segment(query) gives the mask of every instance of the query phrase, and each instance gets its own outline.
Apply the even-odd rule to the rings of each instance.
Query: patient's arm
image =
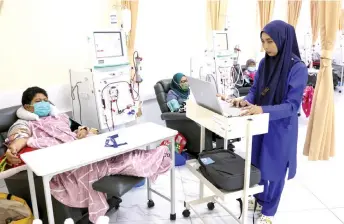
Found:
[[[21,120],[19,120],[13,124],[10,129],[9,129],[7,138],[5,142],[8,148],[6,152],[6,156],[9,164],[17,165],[22,161],[18,158],[17,153],[19,152],[26,146],[28,137],[32,136],[31,135],[31,132],[28,125],[28,122]]]
[[[28,122],[23,120],[19,120],[13,124],[9,130],[7,135],[6,144],[10,150],[14,153],[18,153],[20,150],[26,146],[27,140],[31,135],[31,131],[29,127]]]
[[[28,138],[19,138],[17,139],[16,139],[9,145],[8,149],[10,149],[10,151],[14,154],[15,154],[21,151],[27,144],[27,142]]]

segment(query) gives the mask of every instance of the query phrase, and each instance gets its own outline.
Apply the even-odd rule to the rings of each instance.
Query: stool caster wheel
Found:
[[[170,220],[175,221],[176,219],[176,214],[170,214]]]
[[[298,117],[302,116],[301,115],[301,113],[298,113]]]
[[[183,217],[188,218],[190,215],[190,211],[187,209],[185,209],[182,213]]]
[[[207,205],[208,209],[210,210],[214,210],[215,206],[216,205],[212,202],[209,202]]]
[[[153,200],[149,200],[147,204],[148,208],[152,208],[156,205],[155,204]]]

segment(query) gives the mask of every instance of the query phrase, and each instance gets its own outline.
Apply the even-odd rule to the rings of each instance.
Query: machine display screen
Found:
[[[215,46],[217,50],[229,50],[228,47],[228,42],[227,33],[217,33],[215,37],[216,38],[215,40],[216,46]]]
[[[123,50],[121,33],[119,32],[94,32],[94,42],[95,46],[96,56],[98,59],[103,58],[107,58],[120,57],[124,56]]]

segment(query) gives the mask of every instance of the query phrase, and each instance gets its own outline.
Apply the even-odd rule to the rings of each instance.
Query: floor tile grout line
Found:
[[[183,175],[182,177],[180,169],[178,169],[180,173],[181,182],[182,186],[182,188],[184,196],[184,204],[186,201],[186,195],[184,185]],[[189,220],[190,224],[193,224],[191,215],[189,218]],[[185,206],[184,207],[185,209]]]
[[[311,211],[317,211],[326,210],[330,210],[326,207],[324,208],[312,208],[306,209],[294,210],[290,210],[278,211],[279,215],[281,213],[297,213]]]
[[[186,202],[186,195],[184,186],[185,180],[184,180],[182,175],[179,177],[181,177],[181,181],[185,200]],[[214,215],[214,214],[210,216],[212,217],[217,217],[215,218],[224,217],[232,217],[229,215],[224,215],[216,214]],[[193,219],[198,219],[200,218],[196,216],[196,217],[191,217],[190,215],[189,219],[190,223],[193,224],[193,220],[191,219],[195,218]],[[195,181],[196,180],[191,180],[187,178],[187,181],[192,181],[197,183],[197,181],[199,185],[200,181],[201,180]],[[202,216],[201,214],[201,218],[203,219],[208,217],[206,216]]]
[[[324,205],[326,209],[336,217],[340,222],[344,224],[344,219],[343,221],[333,212],[331,208],[330,208],[320,199],[319,198],[315,193],[308,188],[305,184],[300,181],[300,184],[312,194],[320,203]]]

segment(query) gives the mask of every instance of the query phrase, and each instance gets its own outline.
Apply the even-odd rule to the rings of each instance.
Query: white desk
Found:
[[[54,219],[50,188],[49,182],[53,176],[58,174],[113,157],[132,151],[139,148],[148,148],[150,144],[167,139],[171,141],[172,145],[172,151],[171,155],[172,159],[171,174],[171,197],[169,198],[162,195],[151,188],[149,181],[147,181],[148,191],[148,200],[151,200],[151,192],[155,193],[171,202],[171,211],[170,218],[175,220],[175,171],[174,166],[175,162],[174,143],[174,138],[177,133],[177,131],[152,123],[146,123],[110,132],[67,143],[54,146],[23,154],[22,159],[27,165],[29,182],[33,211],[35,218],[39,218],[36,195],[35,189],[33,172],[38,176],[42,176],[46,203],[48,214],[49,224],[54,224]],[[128,144],[117,148],[108,147],[104,147],[106,138],[116,133],[118,133],[120,138],[125,140]]]
[[[188,168],[200,181],[200,197],[196,200],[185,202],[185,206],[186,210],[182,214],[186,217],[190,215],[189,208],[193,209],[197,216],[204,222],[201,216],[196,211],[192,206],[208,202],[208,209],[210,203],[216,202],[222,207],[237,221],[243,224],[247,223],[248,200],[248,196],[263,192],[263,186],[255,185],[257,186],[250,187],[251,151],[252,149],[252,136],[255,135],[264,134],[268,132],[269,114],[263,114],[250,116],[236,117],[229,118],[213,112],[201,106],[190,100],[188,100],[186,106],[187,107],[186,114],[187,117],[196,122],[201,126],[201,151],[204,150],[205,136],[205,128],[215,133],[224,138],[225,142],[224,145],[226,150],[229,139],[241,138],[244,137],[246,142],[245,174],[243,190],[228,192],[220,190],[211,183],[200,173],[199,168],[200,165],[197,160],[190,160],[186,163]],[[239,198],[242,197],[243,205],[242,222],[230,211],[220,202],[227,200],[234,200]],[[204,184],[212,191],[213,195],[206,197],[203,196],[203,192]]]

